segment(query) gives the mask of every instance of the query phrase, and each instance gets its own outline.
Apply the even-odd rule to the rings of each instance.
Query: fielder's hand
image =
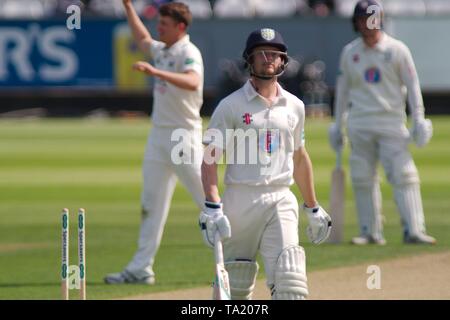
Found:
[[[337,123],[333,122],[330,126],[328,131],[330,146],[337,152],[339,152],[342,148],[344,144],[344,138],[340,127],[335,124]]]
[[[433,128],[431,120],[427,119],[423,119],[416,121],[413,125],[411,132],[411,135],[417,146],[418,147],[422,147],[426,145],[430,140],[433,134]]]
[[[323,208],[319,205],[313,208],[309,208],[304,205],[303,208],[307,215],[309,222],[307,229],[307,235],[310,241],[315,244],[319,244],[326,240],[330,234],[332,222],[330,217]]]
[[[223,214],[222,205],[221,203],[215,203],[206,201],[204,210],[200,214],[199,220],[199,224],[205,244],[213,249],[215,242],[215,235],[218,231],[222,240],[231,237],[231,230],[230,223],[227,217]]]
[[[139,61],[134,64],[133,65],[133,69],[137,71],[143,72],[149,75],[153,76],[157,75],[158,69],[157,69],[153,66],[147,62],[143,61]]]

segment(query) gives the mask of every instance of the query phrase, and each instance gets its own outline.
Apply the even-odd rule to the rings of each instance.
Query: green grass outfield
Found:
[[[136,248],[140,216],[141,161],[150,124],[147,119],[101,120],[84,119],[76,120],[0,120],[0,299],[60,299],[60,275],[61,237],[60,214],[62,208],[67,207],[71,210],[71,263],[77,263],[76,225],[75,220],[77,208],[82,207],[86,209],[87,278],[88,282],[87,294],[89,299],[105,299],[152,292],[208,285],[213,277],[213,254],[203,243],[197,225],[198,210],[182,186],[177,186],[161,246],[154,269],[157,275],[157,285],[107,286],[101,280],[106,273],[120,271],[130,259]],[[420,172],[428,232],[439,239],[436,247],[402,245],[399,217],[395,209],[390,187],[383,178],[383,206],[386,219],[385,234],[389,244],[384,247],[357,247],[346,244],[338,245],[326,244],[315,246],[308,243],[304,233],[306,219],[302,214],[300,230],[302,243],[306,250],[308,271],[381,260],[406,255],[450,249],[450,147],[450,117],[433,117],[435,135],[430,145],[423,149],[410,146]],[[326,139],[329,120],[307,119],[307,146],[314,165],[316,188],[319,201],[328,208],[330,179],[335,157]],[[350,184],[348,183],[346,192],[345,241],[357,233],[355,212]],[[70,295],[76,299],[79,293],[73,290]],[[347,182],[349,182],[348,165],[346,160]],[[344,156],[348,161],[348,147]]]

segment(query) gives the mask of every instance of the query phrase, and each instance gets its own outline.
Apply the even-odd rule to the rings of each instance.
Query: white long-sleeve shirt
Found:
[[[410,113],[414,120],[424,118],[424,109],[419,80],[410,50],[404,43],[391,37],[383,32],[380,40],[375,47],[369,48],[364,42],[362,38],[358,38],[345,46],[341,54],[339,75],[337,79],[335,105],[336,122],[341,127],[348,114],[348,124],[354,127],[368,128],[386,126],[397,126],[405,123],[406,119],[405,103],[407,94]]]
[[[154,101],[153,106],[152,118],[154,126],[164,127],[194,129],[202,129],[202,121],[200,115],[200,111],[203,101],[203,88],[204,70],[202,56],[199,50],[190,40],[189,35],[187,35],[168,48],[163,42],[153,40],[149,49],[149,54],[153,58],[155,67],[162,70],[173,72],[182,73],[191,70],[195,71],[200,77],[200,84],[195,91],[180,88],[166,81],[156,78],[155,79],[153,94]]]

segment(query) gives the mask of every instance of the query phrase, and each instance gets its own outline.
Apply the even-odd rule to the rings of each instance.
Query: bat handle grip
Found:
[[[222,241],[221,240],[220,234],[217,230],[215,236],[215,244],[214,248],[215,254],[216,263],[220,264],[224,264],[223,249]]]
[[[341,168],[342,166],[342,148],[340,148],[336,153],[336,166],[337,168]]]

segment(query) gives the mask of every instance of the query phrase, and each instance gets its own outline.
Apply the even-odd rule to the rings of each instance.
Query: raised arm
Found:
[[[138,45],[140,49],[144,52],[148,52],[149,47],[153,39],[152,39],[151,35],[136,12],[132,3],[132,0],[123,0],[124,5],[127,17],[128,23],[132,31],[134,38]]]

